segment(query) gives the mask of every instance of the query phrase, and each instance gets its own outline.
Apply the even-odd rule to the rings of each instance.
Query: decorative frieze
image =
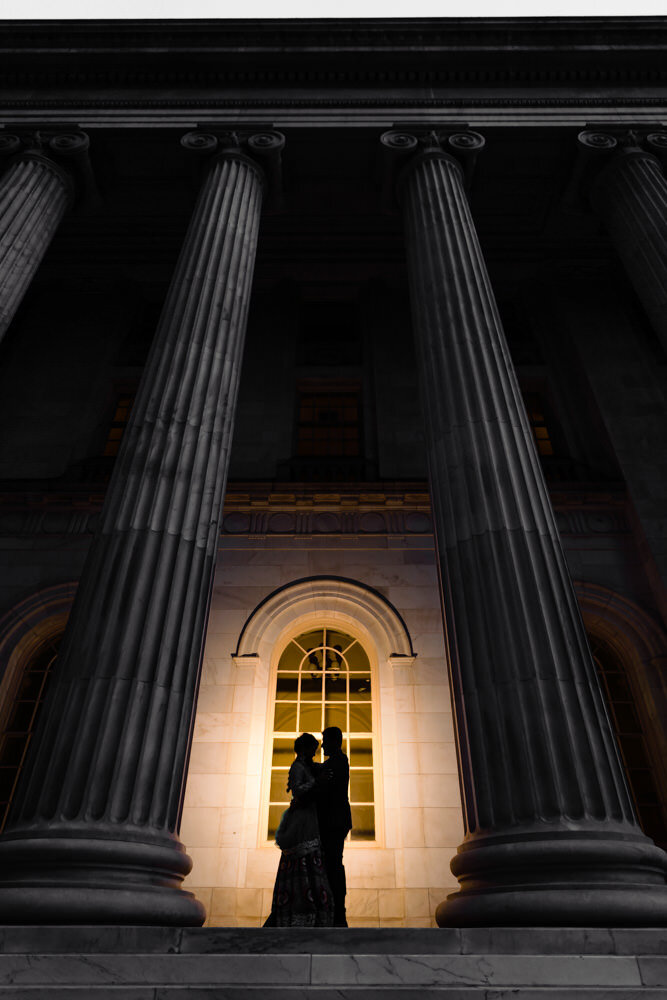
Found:
[[[431,535],[433,531],[430,499],[427,492],[312,494],[256,492],[252,494],[231,492],[226,498],[220,533],[225,536],[310,535]],[[0,538],[92,534],[96,529],[103,500],[99,495],[28,495],[0,494]],[[552,501],[560,534],[573,536],[626,534],[631,531],[626,511],[625,495],[605,493],[552,494]]]

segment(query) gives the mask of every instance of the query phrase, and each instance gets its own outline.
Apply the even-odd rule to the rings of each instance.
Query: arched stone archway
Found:
[[[660,793],[664,822],[667,827],[667,734],[664,728],[664,720],[667,716],[667,636],[659,623],[636,603],[604,586],[576,580],[575,587],[586,629],[593,648],[597,642],[603,650],[607,650],[621,662],[628,677],[637,711],[640,717],[648,753]]]
[[[265,653],[274,647],[282,633],[297,621],[324,615],[333,620],[352,621],[369,634],[381,659],[415,658],[407,628],[401,616],[389,601],[376,591],[355,581],[337,577],[320,576],[302,579],[276,590],[260,603],[247,620],[242,630],[235,655],[241,657]]]
[[[71,581],[39,590],[18,603],[0,619],[0,732],[8,711],[12,704],[26,664],[45,646],[62,636],[70,613],[77,585]]]

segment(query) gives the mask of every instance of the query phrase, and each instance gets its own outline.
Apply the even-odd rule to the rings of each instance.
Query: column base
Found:
[[[634,834],[589,832],[582,831],[550,836],[497,837],[464,844],[450,865],[461,884],[460,890],[450,895],[437,908],[436,919],[439,926],[667,926],[667,854],[641,833]]]
[[[199,926],[205,921],[205,909],[193,894],[180,888],[180,884],[191,868],[191,860],[177,840],[173,846],[155,846],[144,843],[83,839],[72,837],[34,839],[2,839],[0,845],[0,924],[142,924],[188,926]]]
[[[439,927],[517,926],[526,927],[667,927],[667,888],[638,883],[621,886],[592,884],[566,888],[559,886],[522,887],[461,892],[450,894],[436,909],[436,920]]]

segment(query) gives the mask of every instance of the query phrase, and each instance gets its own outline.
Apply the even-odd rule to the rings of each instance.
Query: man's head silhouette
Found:
[[[336,751],[341,749],[343,736],[341,729],[335,726],[331,726],[323,730],[322,750],[325,756],[329,756]]]

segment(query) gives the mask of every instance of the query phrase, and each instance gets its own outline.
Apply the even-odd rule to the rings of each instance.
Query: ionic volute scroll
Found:
[[[280,211],[283,205],[282,152],[285,145],[285,138],[282,133],[270,128],[265,129],[237,127],[232,128],[203,126],[186,134],[181,138],[181,147],[199,155],[200,162],[195,169],[197,182],[201,181],[201,168],[213,157],[226,156],[240,158],[251,162],[258,168],[263,180],[265,191],[265,203],[272,211]]]
[[[384,132],[380,138],[384,154],[382,165],[382,200],[386,210],[394,209],[400,196],[399,190],[403,173],[415,160],[432,157],[446,157],[455,162],[462,171],[465,189],[469,190],[473,179],[477,157],[485,145],[485,139],[481,134],[468,128],[467,124],[458,123],[448,126],[439,125],[429,128],[399,128]]]

